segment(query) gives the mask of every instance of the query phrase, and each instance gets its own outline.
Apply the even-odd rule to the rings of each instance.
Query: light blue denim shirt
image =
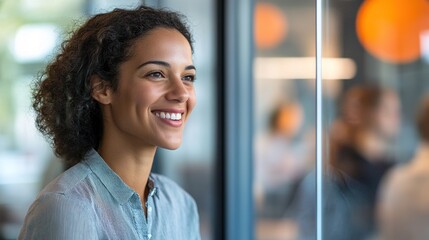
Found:
[[[116,173],[111,170],[101,157],[95,150],[91,150],[84,160],[63,173],[44,188],[28,211],[19,239],[67,240],[120,239],[169,240],[200,240],[198,216],[196,205],[192,197],[171,180],[159,175],[151,174],[149,181],[150,191],[146,204],[147,208],[147,217],[146,217],[138,194],[127,186]]]

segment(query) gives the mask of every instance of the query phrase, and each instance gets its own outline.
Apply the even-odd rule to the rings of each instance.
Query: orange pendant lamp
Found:
[[[282,11],[275,5],[268,3],[257,3],[255,7],[254,26],[254,34],[256,46],[261,49],[268,49],[273,48],[279,45],[284,39],[286,35],[287,29],[287,22],[286,17]]]
[[[365,0],[359,9],[356,21],[356,28],[358,37],[361,43],[368,52],[380,60],[392,63],[407,63],[417,60],[421,55],[421,50],[420,37],[422,33],[429,30],[429,0]]]

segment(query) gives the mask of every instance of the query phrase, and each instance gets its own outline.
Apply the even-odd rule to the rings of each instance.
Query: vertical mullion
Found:
[[[253,2],[248,0],[237,0],[235,1],[225,1],[225,57],[224,61],[225,73],[224,83],[225,99],[225,127],[226,155],[225,161],[226,179],[226,211],[225,215],[227,224],[226,229],[226,239],[230,240],[243,239],[250,240],[254,238],[253,234],[254,228],[252,182],[253,165],[252,142],[253,117],[252,113],[253,103],[252,99],[253,91],[253,78],[252,74],[253,52]]]
[[[226,29],[225,22],[226,22],[225,15],[225,0],[218,0],[213,4],[216,4],[216,18],[217,37],[216,48],[217,52],[216,61],[217,66],[216,77],[218,80],[216,85],[217,107],[217,133],[216,137],[217,141],[217,152],[215,168],[215,190],[216,194],[215,199],[215,206],[213,222],[214,222],[213,230],[214,234],[214,239],[226,239],[226,229],[227,225],[226,216],[226,185],[227,183],[225,175],[226,169],[226,143],[225,139],[226,133],[226,112],[225,108],[226,104],[225,83],[226,76],[224,63],[226,54],[224,50],[225,48],[225,34]]]
[[[323,23],[322,12],[322,0],[316,0],[316,206],[316,240],[322,240],[323,228],[322,216],[323,212],[322,205],[323,175],[322,142],[322,99],[322,32]]]

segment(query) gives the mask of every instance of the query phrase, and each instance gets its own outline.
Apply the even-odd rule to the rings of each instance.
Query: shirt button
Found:
[[[148,234],[148,238],[151,239],[152,235],[150,234]]]
[[[152,211],[152,207],[150,205],[148,208],[149,213],[150,212]]]

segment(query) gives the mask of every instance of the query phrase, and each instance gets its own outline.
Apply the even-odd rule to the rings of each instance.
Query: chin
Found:
[[[165,149],[171,150],[175,150],[179,148],[180,147],[182,142],[180,141],[172,143],[165,143],[159,146],[160,147],[164,148]]]

